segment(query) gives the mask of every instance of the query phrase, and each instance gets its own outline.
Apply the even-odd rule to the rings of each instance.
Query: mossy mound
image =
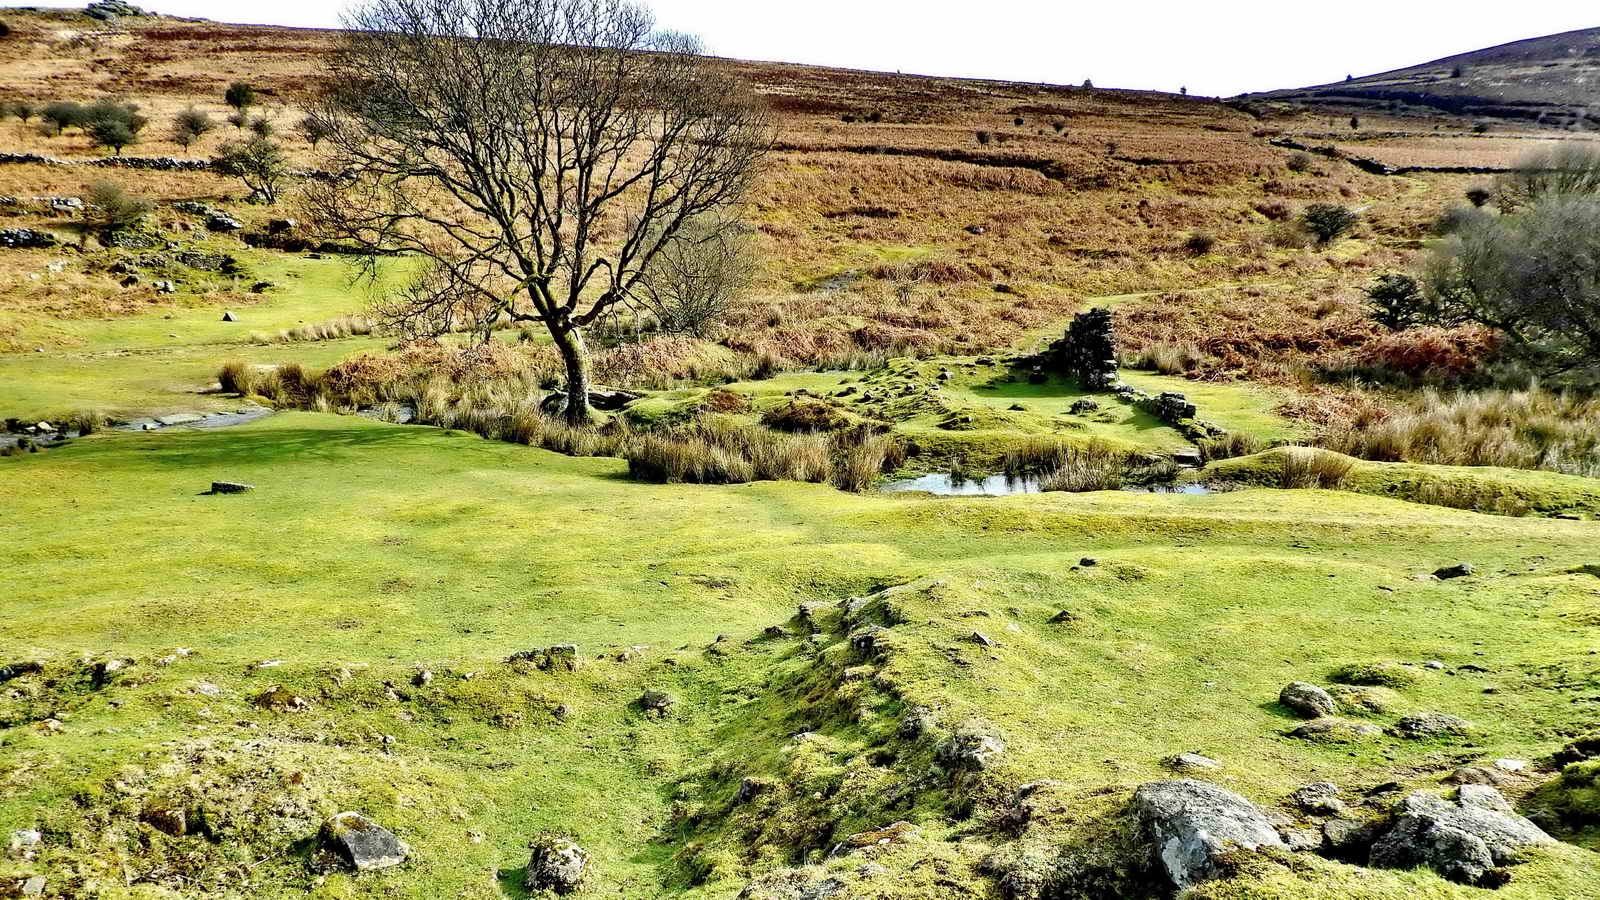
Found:
[[[1373,661],[1347,664],[1336,669],[1330,674],[1330,679],[1338,684],[1365,687],[1381,687],[1395,689],[1405,688],[1415,684],[1420,680],[1420,675],[1414,667],[1390,661]]]

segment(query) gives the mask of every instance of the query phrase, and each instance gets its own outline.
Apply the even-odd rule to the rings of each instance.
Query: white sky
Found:
[[[1388,70],[1524,38],[1600,25],[1600,6],[1591,0],[1532,0],[1491,4],[1483,0],[1104,0],[652,0],[662,25],[702,36],[713,53],[747,59],[790,61],[890,71],[1074,84],[1091,77],[1098,86],[1174,91],[1186,85],[1193,94],[1227,96],[1244,92],[1313,85]],[[336,27],[343,0],[134,0],[158,12],[234,22]],[[82,6],[84,0],[30,0],[37,6]]]

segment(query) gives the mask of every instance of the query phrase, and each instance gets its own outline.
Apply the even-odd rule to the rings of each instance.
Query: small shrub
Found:
[[[1203,438],[1197,442],[1197,446],[1206,462],[1254,455],[1268,449],[1268,444],[1261,439],[1244,433],[1235,432],[1219,437]]]
[[[1183,242],[1184,250],[1194,256],[1204,256],[1213,250],[1217,242],[1216,237],[1208,232],[1196,231],[1188,235]]]
[[[1018,127],[1022,127],[1025,123],[1024,117],[1016,117],[1013,121],[1014,126]]]
[[[1436,220],[1433,227],[1434,232],[1442,237],[1457,233],[1466,229],[1479,226],[1486,219],[1492,218],[1489,213],[1477,207],[1464,207],[1456,206],[1445,210]]]
[[[979,145],[985,146],[989,145],[992,139],[992,135],[989,131],[979,130],[975,132],[976,139]]]
[[[1289,204],[1281,200],[1269,200],[1255,203],[1253,209],[1270,221],[1276,222],[1288,220],[1292,217],[1293,211]]]
[[[271,137],[276,131],[275,127],[271,121],[263,116],[253,117],[248,126],[252,132],[259,137],[264,138]]]
[[[250,83],[242,81],[233,81],[226,89],[224,93],[224,99],[227,105],[237,110],[242,111],[254,105],[256,101],[256,91]]]
[[[795,398],[784,405],[766,411],[761,418],[762,425],[782,431],[795,432],[832,432],[851,427],[855,423],[850,415],[833,403],[819,399]]]
[[[1310,171],[1314,165],[1314,159],[1310,154],[1303,152],[1295,152],[1290,154],[1286,161],[1286,166],[1291,172],[1298,173],[1304,173]]]
[[[1467,189],[1464,195],[1475,208],[1482,208],[1493,198],[1493,192],[1489,188],[1481,186],[1474,186]]]
[[[1326,244],[1349,231],[1359,220],[1359,215],[1348,208],[1340,205],[1319,203],[1310,205],[1302,215],[1301,222],[1304,228],[1317,239],[1319,243]]]
[[[172,139],[186,150],[217,126],[209,114],[191,106],[175,116]]]
[[[133,196],[118,184],[102,180],[91,185],[88,199],[93,210],[86,210],[86,215],[93,215],[100,226],[110,230],[126,229],[135,226],[154,209],[154,204],[147,199]]]

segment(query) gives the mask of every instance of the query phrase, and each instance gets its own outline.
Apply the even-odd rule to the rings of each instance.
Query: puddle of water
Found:
[[[885,492],[921,491],[946,496],[999,496],[1040,493],[1040,479],[1035,476],[1016,476],[998,475],[972,479],[962,478],[946,473],[935,473],[917,477],[893,481],[886,484],[880,489]],[[1139,493],[1206,494],[1213,493],[1212,489],[1201,483],[1175,483],[1171,484],[1129,485],[1122,490]]]
[[[946,473],[935,473],[912,478],[899,480],[887,483],[881,489],[886,492],[924,491],[940,495],[963,496],[999,496],[1040,492],[1038,477],[998,475],[975,479],[966,479]]]

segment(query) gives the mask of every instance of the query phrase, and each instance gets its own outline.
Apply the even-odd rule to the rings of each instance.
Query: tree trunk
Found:
[[[564,417],[568,424],[574,426],[584,426],[592,423],[593,417],[588,398],[590,387],[590,363],[587,349],[581,331],[570,325],[550,327],[554,343],[561,355],[566,369],[566,402],[564,410]]]

